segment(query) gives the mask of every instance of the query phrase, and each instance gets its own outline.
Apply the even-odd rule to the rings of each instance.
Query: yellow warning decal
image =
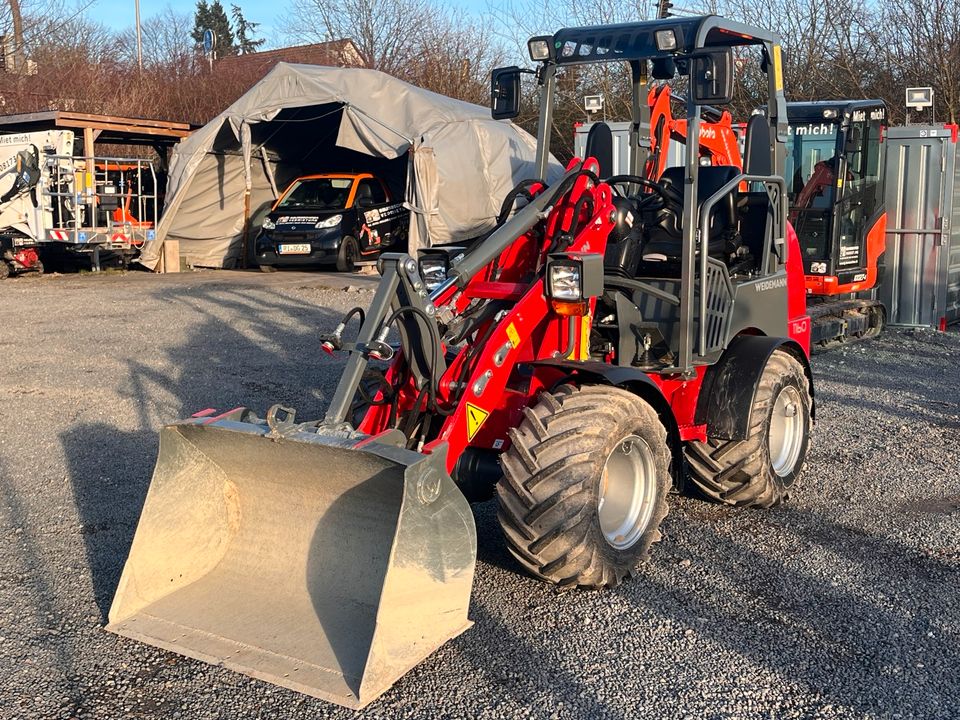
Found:
[[[590,340],[590,336],[592,320],[591,316],[588,314],[581,319],[580,334],[580,347],[579,360],[584,361],[589,360]]]
[[[506,329],[506,333],[510,342],[514,348],[518,347],[520,343],[520,336],[513,323],[512,322],[507,325]]]
[[[489,415],[489,412],[481,408],[470,403],[466,404],[468,442],[473,439]]]
[[[777,44],[773,46],[773,64],[775,87],[776,92],[783,92],[782,52],[781,46]]]

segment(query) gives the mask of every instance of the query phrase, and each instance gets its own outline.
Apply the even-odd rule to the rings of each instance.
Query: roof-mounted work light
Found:
[[[551,59],[553,38],[549,36],[531,38],[528,42],[528,50],[530,57],[533,61],[545,61]]]
[[[677,49],[678,45],[675,29],[669,28],[668,29],[658,30],[655,33],[655,39],[658,50],[663,51],[673,51]]]

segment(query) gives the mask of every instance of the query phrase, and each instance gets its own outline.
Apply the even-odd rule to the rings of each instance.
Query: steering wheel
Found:
[[[621,174],[610,178],[604,181],[617,191],[623,197],[627,196],[616,187],[619,185],[630,184],[634,184],[651,189],[654,193],[643,196],[636,199],[638,209],[646,208],[653,198],[659,198],[661,201],[661,207],[668,205],[672,200],[665,190],[659,183],[643,177],[627,174]]]

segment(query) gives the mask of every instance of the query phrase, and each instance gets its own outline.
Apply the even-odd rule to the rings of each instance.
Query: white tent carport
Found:
[[[385,179],[395,193],[402,193],[411,212],[410,248],[468,240],[491,228],[504,197],[519,181],[535,177],[535,140],[512,123],[492,120],[486,108],[429,92],[374,70],[280,64],[215,119],[177,145],[171,159],[165,207],[155,241],[144,246],[139,262],[152,269],[158,265],[161,243],[167,238],[179,241],[181,254],[191,266],[232,267],[240,263],[245,233],[252,244],[256,224],[288,182],[304,173],[371,170]],[[548,181],[563,170],[554,163]]]

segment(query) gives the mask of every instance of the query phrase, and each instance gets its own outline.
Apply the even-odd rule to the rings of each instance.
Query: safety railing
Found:
[[[732,302],[733,288],[726,265],[708,256],[710,213],[718,202],[739,187],[741,183],[762,183],[769,199],[769,212],[773,215],[772,232],[766,232],[760,260],[761,275],[768,275],[776,269],[776,264],[771,266],[775,245],[785,246],[786,228],[784,210],[782,203],[785,196],[785,183],[782,177],[762,175],[739,174],[716,191],[700,206],[698,242],[700,252],[698,272],[698,332],[697,355],[702,358],[722,347],[725,337],[718,337],[720,313],[725,309],[711,306],[711,302],[720,302],[719,298],[710,296],[711,284],[716,292],[719,283],[726,283],[725,292]],[[780,263],[785,262],[785,257],[780,255]],[[730,312],[725,312],[724,317],[728,316]],[[718,278],[718,272],[723,279]]]
[[[158,220],[160,196],[154,162],[148,159],[105,156],[83,157],[68,155],[46,155],[41,201],[46,203],[42,209],[52,217],[52,226],[44,229],[47,236],[52,231],[69,235],[69,241],[78,244],[94,240],[90,236],[99,233],[111,234],[118,228],[129,228],[137,235],[141,235],[149,228],[155,228]],[[108,197],[116,199],[115,207],[105,211],[104,223],[97,219],[97,207]],[[116,193],[106,193],[106,188],[116,188]],[[130,237],[129,244],[137,244],[137,239]],[[114,213],[119,210],[121,216],[115,220]]]

